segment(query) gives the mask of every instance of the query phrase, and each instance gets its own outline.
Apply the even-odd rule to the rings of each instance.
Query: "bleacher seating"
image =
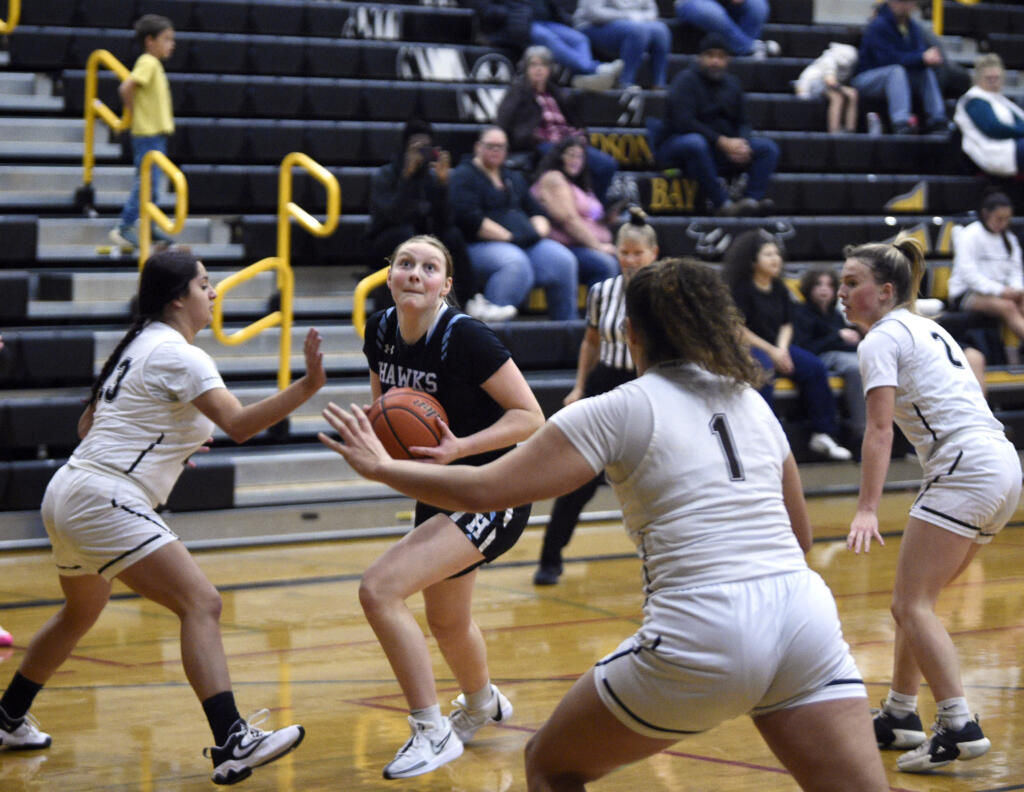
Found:
[[[340,0],[32,0],[22,3],[21,25],[7,39],[7,70],[49,77],[64,107],[53,121],[71,125],[82,116],[86,57],[96,48],[108,49],[129,66],[133,58],[131,23],[142,12],[169,15],[177,26],[177,52],[167,65],[177,125],[169,154],[187,175],[192,213],[222,219],[231,236],[214,269],[222,273],[275,253],[278,164],[287,152],[302,150],[332,171],[341,182],[343,213],[337,233],[323,240],[296,231],[291,239],[294,262],[308,273],[296,322],[321,326],[327,338],[332,393],[365,399],[365,361],[349,321],[351,286],[371,265],[363,238],[371,175],[398,150],[403,121],[416,114],[434,121],[438,141],[459,157],[468,153],[481,123],[489,121],[514,70],[514,54],[480,45],[471,10],[433,2],[353,3]],[[690,182],[653,162],[645,119],[662,114],[664,91],[600,92],[580,97],[593,144],[620,160],[619,190],[648,209],[666,255],[695,254],[714,261],[729,238],[759,222],[779,233],[794,269],[811,262],[836,262],[845,243],[890,238],[900,227],[911,227],[926,241],[936,267],[948,260],[951,224],[964,221],[987,184],[960,157],[956,142],[940,136],[825,134],[825,104],[793,97],[791,82],[832,41],[857,43],[859,25],[813,23],[812,0],[774,0],[765,36],[781,43],[783,58],[734,58],[732,68],[747,89],[752,123],[781,146],[779,170],[770,190],[777,214],[765,219],[719,219],[707,216]],[[47,478],[75,444],[75,424],[88,384],[121,331],[123,300],[86,313],[54,314],[80,297],[76,271],[134,272],[135,262],[83,241],[63,256],[41,230],[79,213],[70,189],[66,201],[28,197],[20,204],[6,195],[0,217],[0,322],[7,348],[0,354],[0,510],[34,509]],[[582,325],[559,326],[531,317],[498,328],[549,413],[557,408],[572,382]],[[978,40],[1003,56],[1010,68],[1024,68],[1024,7],[986,2],[971,7],[946,1],[946,33]],[[168,507],[179,510],[231,507],[242,454],[218,434],[215,451],[181,482]],[[205,336],[233,387],[255,399],[273,388],[275,332],[258,343],[229,352]],[[264,450],[315,454],[318,405],[314,404],[253,441]],[[22,150],[0,141],[0,165],[65,166],[81,156],[73,144],[34,145],[29,131]],[[1021,374],[993,372],[992,403],[1023,439]],[[690,64],[700,33],[674,22],[671,0],[660,0],[661,13],[674,29],[669,77]],[[324,189],[302,173],[295,173],[293,200],[313,212],[323,211]],[[252,297],[229,312],[231,322],[248,322],[262,314],[267,300]],[[117,145],[98,152],[99,165],[131,172]],[[99,98],[117,108],[116,77],[104,71],[99,79]],[[346,272],[347,286],[317,287],[317,273]],[[42,111],[27,105],[2,112],[46,124]],[[784,419],[799,406],[785,386],[778,389]],[[798,425],[786,423],[801,459],[807,458]]]

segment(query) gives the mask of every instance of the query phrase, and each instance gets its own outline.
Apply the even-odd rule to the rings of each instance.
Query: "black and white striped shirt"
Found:
[[[597,329],[601,338],[599,360],[602,365],[615,369],[633,371],[634,365],[626,342],[625,327],[625,280],[621,274],[595,284],[591,287],[588,294],[586,315],[588,326]]]

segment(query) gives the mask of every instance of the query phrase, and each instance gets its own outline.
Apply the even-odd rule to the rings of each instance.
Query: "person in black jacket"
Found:
[[[521,74],[509,87],[497,109],[496,124],[506,131],[512,151],[526,151],[541,155],[546,154],[555,144],[568,137],[585,137],[585,126],[578,110],[576,95],[551,82],[552,52],[545,46],[531,46],[525,52],[520,65]],[[587,144],[586,158],[593,182],[594,193],[603,201],[618,167],[615,158]]]
[[[865,430],[866,410],[861,377],[856,349],[862,337],[859,330],[849,325],[837,307],[838,277],[833,270],[826,268],[810,268],[803,273],[799,287],[805,301],[795,306],[793,317],[794,331],[793,342],[798,346],[818,356],[831,373],[842,376],[844,380],[843,396],[849,416],[849,426],[858,444]]]
[[[433,127],[428,121],[412,118],[403,127],[401,149],[390,163],[380,167],[374,175],[370,188],[368,237],[371,251],[371,267],[373,271],[387,265],[387,259],[399,244],[416,235],[429,234],[438,237],[451,252],[455,267],[455,297],[464,306],[473,295],[471,275],[465,241],[454,221],[448,195],[448,186],[451,164],[449,152],[434,146]]]
[[[697,181],[716,214],[727,216],[765,214],[773,205],[765,196],[779,156],[778,146],[770,139],[753,136],[747,116],[744,94],[739,80],[727,72],[730,56],[721,34],[709,33],[701,40],[697,62],[672,80],[665,108],[663,138],[656,147],[656,158],[662,166],[680,168]],[[748,179],[743,199],[733,202],[719,181],[719,174],[732,175],[746,171]]]

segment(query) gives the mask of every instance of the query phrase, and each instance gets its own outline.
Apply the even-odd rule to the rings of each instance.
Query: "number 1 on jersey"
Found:
[[[709,425],[710,430],[717,438],[727,464],[730,480],[735,481],[740,481],[745,479],[742,465],[739,459],[731,433],[726,415],[722,413],[715,413]]]

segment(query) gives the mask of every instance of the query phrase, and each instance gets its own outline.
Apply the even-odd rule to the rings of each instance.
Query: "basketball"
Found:
[[[441,436],[436,423],[438,416],[447,424],[447,415],[442,405],[431,395],[411,388],[400,387],[390,389],[374,402],[367,414],[372,427],[391,457],[397,459],[409,459],[414,458],[407,448],[417,446],[432,447],[440,444]]]

